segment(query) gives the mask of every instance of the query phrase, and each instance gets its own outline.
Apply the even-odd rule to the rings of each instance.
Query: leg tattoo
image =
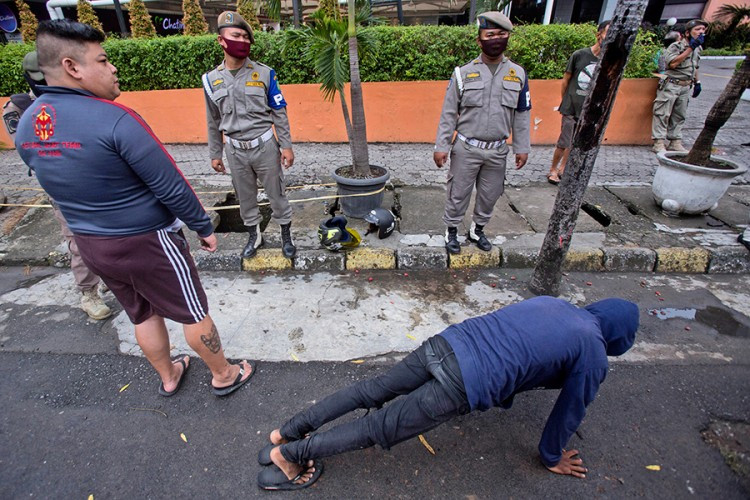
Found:
[[[202,335],[199,337],[204,344],[211,352],[215,354],[219,352],[221,348],[221,342],[216,326],[212,324],[211,330],[208,336]]]

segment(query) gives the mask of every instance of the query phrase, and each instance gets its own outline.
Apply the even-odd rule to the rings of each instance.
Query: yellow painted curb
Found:
[[[707,249],[699,248],[656,248],[657,256],[655,272],[698,273],[706,273],[709,263],[710,253]]]
[[[396,258],[395,253],[392,249],[384,248],[368,248],[360,247],[346,253],[346,269],[350,270],[359,269],[396,269]]]
[[[499,247],[494,247],[488,252],[483,251],[473,246],[462,246],[460,254],[449,254],[449,267],[454,269],[471,268],[494,268],[499,267],[501,251]]]
[[[292,261],[284,257],[281,252],[281,249],[275,248],[273,249],[259,249],[254,257],[242,259],[242,270],[247,271],[274,270],[281,270],[292,269]]]
[[[581,272],[592,271],[599,271],[603,270],[603,261],[604,253],[601,249],[593,248],[586,248],[584,249],[570,249],[566,255],[563,265],[563,269],[567,271],[577,271]]]

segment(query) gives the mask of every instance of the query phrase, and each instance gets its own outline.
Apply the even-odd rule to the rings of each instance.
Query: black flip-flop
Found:
[[[547,181],[551,184],[555,185],[559,185],[560,181],[559,180],[555,180],[553,179],[549,176],[547,176]]]
[[[276,445],[272,443],[269,443],[261,449],[258,453],[258,463],[264,466],[268,466],[274,464],[270,456],[271,450],[275,447],[281,445]]]
[[[184,360],[185,356],[183,356],[172,360],[173,364],[176,361],[183,365],[183,370],[181,375],[174,390],[170,391],[167,391],[164,389],[163,382],[161,383],[158,391],[161,396],[166,397],[170,397],[176,394],[179,390],[187,372],[191,364],[186,364]]]
[[[290,491],[303,489],[312,485],[321,475],[324,467],[320,461],[314,461],[312,467],[316,468],[311,478],[306,482],[299,484],[294,483],[298,480],[311,468],[309,467],[304,468],[296,477],[289,479],[276,465],[266,467],[258,474],[257,483],[260,488],[266,490],[271,490]]]
[[[244,380],[242,378],[245,372],[244,366],[240,363],[240,371],[236,379],[231,385],[219,388],[212,385],[211,390],[215,396],[220,397],[228,396],[249,381],[255,375],[257,362],[255,366],[248,361],[247,362],[251,369],[250,375]]]

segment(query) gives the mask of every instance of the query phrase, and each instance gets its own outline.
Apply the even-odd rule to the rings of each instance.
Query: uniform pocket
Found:
[[[464,107],[478,107],[483,105],[484,82],[480,81],[473,81],[465,84],[464,91],[461,101],[461,105]]]
[[[503,91],[501,97],[501,105],[508,107],[517,108],[518,106],[520,93],[521,91],[521,86],[520,82],[510,81],[503,81]]]

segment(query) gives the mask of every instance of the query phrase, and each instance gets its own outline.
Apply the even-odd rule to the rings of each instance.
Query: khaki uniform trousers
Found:
[[[269,200],[272,211],[272,218],[278,225],[291,223],[292,208],[285,194],[284,178],[280,161],[280,153],[277,141],[275,137],[255,148],[247,150],[236,148],[230,144],[226,144],[226,151],[228,163],[233,183],[240,205],[240,213],[245,226],[252,226],[261,222],[262,218],[258,207],[257,196],[258,190],[257,181],[260,181]]]
[[[687,115],[687,110],[691,88],[690,86],[680,86],[676,84],[667,82],[662,90],[657,90],[656,98],[653,107],[652,134],[652,139],[657,140],[682,140],[682,131]]]
[[[72,232],[69,228],[65,219],[57,205],[52,201],[53,207],[54,215],[60,224],[62,234],[68,246],[71,257],[71,268],[77,287],[82,292],[96,287],[100,283],[100,278],[90,270],[85,264],[82,259]]]
[[[456,227],[461,224],[469,204],[472,191],[475,186],[477,191],[473,215],[473,221],[478,225],[486,225],[490,220],[495,204],[503,193],[507,158],[509,147],[505,144],[497,149],[482,149],[467,144],[460,139],[456,139],[450,154],[450,169],[448,175],[444,222],[448,227]]]

